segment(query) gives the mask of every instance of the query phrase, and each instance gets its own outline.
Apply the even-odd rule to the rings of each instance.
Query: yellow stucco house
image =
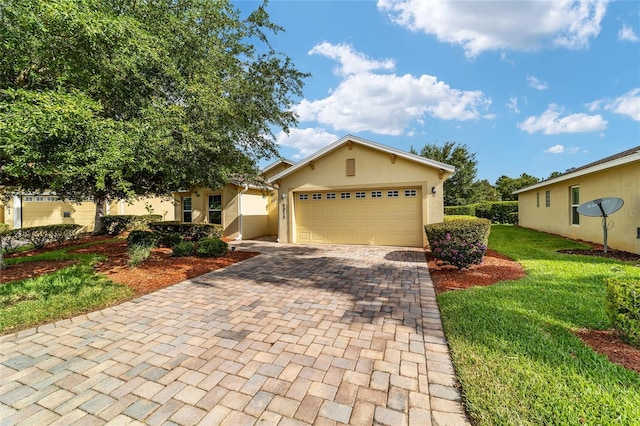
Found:
[[[77,224],[85,227],[85,231],[92,231],[94,227],[95,213],[96,208],[94,202],[72,202],[59,199],[55,194],[48,193],[32,194],[13,195],[4,205],[0,205],[0,223],[7,223],[13,228],[18,228],[56,224]],[[115,201],[107,204],[105,210],[107,214],[130,215],[142,215],[151,212],[162,215],[164,220],[173,220],[175,208],[171,199],[152,197],[148,197],[129,202],[125,201]]]
[[[640,254],[640,146],[617,154],[566,172],[559,176],[513,192],[518,195],[518,221],[521,226],[568,237],[603,244],[602,218],[598,217],[589,217],[578,214],[577,207],[585,202],[606,197],[618,197],[624,200],[622,208],[608,217],[608,224],[613,227],[608,231],[607,245],[614,249]]]
[[[277,190],[278,212],[277,228],[279,241],[291,243],[325,243],[382,245],[423,247],[427,243],[423,225],[443,221],[443,183],[456,169],[452,166],[412,154],[351,135],[347,135],[316,153],[272,176],[268,181]]]
[[[178,191],[173,194],[176,220],[184,222],[206,223],[219,224],[223,226],[223,237],[236,240],[247,239],[277,234],[277,209],[276,194],[271,186],[248,183],[236,180],[216,190],[200,187],[190,190]],[[275,162],[263,169],[261,175],[266,179],[293,165],[293,162],[283,159]]]

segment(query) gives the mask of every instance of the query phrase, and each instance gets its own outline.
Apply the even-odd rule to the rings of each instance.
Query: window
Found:
[[[340,194],[340,198],[343,199],[350,199],[351,197],[351,193],[349,192],[341,192]]]
[[[67,211],[63,212],[63,218],[71,218],[71,213],[70,211]]]
[[[371,191],[371,198],[382,198],[382,191]]]
[[[321,200],[322,198],[322,194],[320,193],[313,193],[312,195],[312,199],[315,200]]]
[[[183,197],[182,200],[182,215],[183,213],[182,221],[185,222],[191,222],[192,220],[192,198],[190,197]]]
[[[540,207],[540,194],[538,191],[536,194],[536,207]]]
[[[47,197],[47,202],[54,202],[56,201],[56,197],[50,196]]]
[[[387,198],[395,198],[399,197],[399,191],[397,190],[388,190],[387,193]]]
[[[346,162],[346,176],[355,176],[355,159],[347,159]]]
[[[299,200],[308,200],[308,194],[299,194]]]
[[[545,193],[545,203],[546,207],[550,207],[551,201],[550,190],[547,190]]]
[[[417,190],[415,189],[405,189],[404,192],[404,197],[416,197],[417,195]]]
[[[36,202],[42,202],[44,201],[44,197],[42,196],[36,196],[35,199]]]
[[[222,211],[222,200],[220,194],[208,195],[208,223],[213,224],[222,224],[222,219],[221,215]]]
[[[28,196],[24,197],[24,202],[33,202],[33,197],[31,196]]]
[[[336,193],[327,193],[326,195],[326,199],[336,199]]]
[[[355,192],[355,198],[358,199],[362,199],[366,198],[366,192],[362,191],[358,192]]]
[[[573,186],[570,188],[571,210],[571,225],[579,225],[580,220],[580,216],[577,210],[579,203],[579,186]]]

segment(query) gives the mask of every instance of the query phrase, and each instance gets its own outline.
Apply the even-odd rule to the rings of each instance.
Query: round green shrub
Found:
[[[635,346],[640,347],[640,281],[635,279],[619,277],[611,277],[607,281],[605,305],[605,309],[611,321],[613,327],[619,331],[624,340]]]
[[[159,246],[160,239],[159,235],[153,232],[140,230],[134,230],[130,232],[127,238],[127,247],[138,246],[148,247],[150,248]]]
[[[183,241],[174,246],[172,250],[172,256],[178,257],[191,256],[195,254],[195,243],[187,241]]]
[[[162,233],[160,239],[160,243],[159,241],[160,246],[165,247],[172,248],[183,241],[183,238],[181,234],[177,233],[165,233],[167,234]]]
[[[202,238],[197,244],[196,254],[200,257],[219,257],[223,256],[227,253],[228,249],[228,244],[220,239],[218,238]]]

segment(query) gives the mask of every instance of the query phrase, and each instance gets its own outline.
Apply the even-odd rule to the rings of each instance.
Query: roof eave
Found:
[[[537,189],[546,186],[588,174],[609,169],[610,168],[616,167],[637,161],[640,161],[640,151],[633,153],[633,154],[604,163],[595,165],[594,166],[573,172],[532,185],[512,192],[513,195],[515,195]]]

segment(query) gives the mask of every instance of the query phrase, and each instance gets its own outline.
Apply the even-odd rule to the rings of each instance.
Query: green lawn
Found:
[[[462,386],[466,405],[473,420],[480,425],[636,425],[640,424],[640,375],[610,362],[584,345],[571,331],[581,329],[609,329],[609,322],[604,311],[605,279],[616,274],[640,278],[640,268],[611,260],[556,253],[558,249],[587,247],[578,243],[543,233],[506,225],[492,226],[489,247],[520,262],[528,273],[525,278],[467,290],[443,293],[437,297],[457,374]]]
[[[132,290],[125,286],[116,284],[104,277],[95,273],[93,266],[102,257],[94,254],[76,254],[68,252],[88,245],[84,244],[35,255],[5,259],[8,267],[20,263],[47,260],[59,261],[77,259],[78,264],[39,277],[6,283],[0,285],[0,334],[76,315],[98,309],[126,299],[132,294]]]

